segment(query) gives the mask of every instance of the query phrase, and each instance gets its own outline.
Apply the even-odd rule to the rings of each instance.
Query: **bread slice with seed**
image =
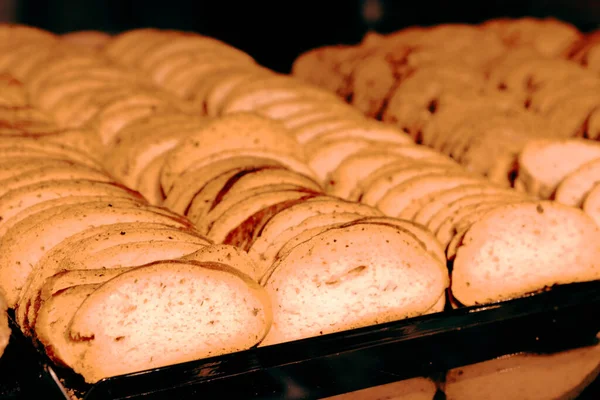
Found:
[[[268,345],[401,319],[421,314],[431,309],[438,301],[448,284],[448,274],[440,269],[439,263],[413,240],[409,240],[405,230],[389,225],[352,222],[331,228],[296,246],[275,264],[270,275],[265,279],[265,287],[272,300],[274,314],[273,327],[261,345]]]
[[[466,305],[483,304],[517,297],[559,284],[596,280],[600,278],[600,228],[585,214],[580,210],[554,202],[540,201],[505,205],[492,210],[469,228],[457,250],[452,272],[452,293],[457,300]]]
[[[264,338],[271,324],[271,308],[269,299],[264,290],[249,277],[226,265],[218,263],[185,261],[163,261],[136,268],[106,282],[86,298],[74,315],[67,330],[70,339],[77,344],[88,343],[83,352],[71,367],[83,376],[87,382],[95,382],[106,377],[244,350],[256,345]]]

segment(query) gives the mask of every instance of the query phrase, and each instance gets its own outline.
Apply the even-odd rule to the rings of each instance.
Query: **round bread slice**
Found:
[[[402,218],[402,212],[409,207],[416,201],[425,197],[429,194],[440,190],[453,188],[461,185],[477,183],[482,181],[481,178],[465,174],[449,172],[443,175],[437,174],[433,174],[426,176],[420,176],[410,179],[388,191],[375,205],[386,215]]]
[[[176,178],[198,160],[206,159],[213,155],[221,153],[225,151],[238,149],[271,151],[304,160],[303,151],[299,145],[277,122],[250,114],[236,114],[208,123],[205,127],[183,141],[171,152],[164,166],[161,177],[161,185],[166,193],[168,194]]]
[[[0,162],[0,180],[8,179],[31,171],[52,167],[61,166],[67,166],[78,165],[75,162],[70,160],[57,158],[37,157],[24,157],[17,156],[13,157],[9,157],[3,158]]]
[[[292,116],[282,121],[285,127],[291,131],[298,142],[306,146],[314,139],[329,132],[345,128],[350,128],[360,123],[364,118],[361,114],[356,114],[356,110],[324,110],[319,108],[314,110],[309,110],[302,114]]]
[[[207,115],[212,116],[220,116],[226,100],[230,93],[243,84],[248,81],[271,75],[273,71],[265,71],[264,69],[255,67],[235,70],[225,69],[221,75],[212,77],[214,83],[210,89],[206,91],[206,98],[204,104]]]
[[[273,239],[265,249],[260,254],[255,251],[251,254],[259,268],[261,279],[265,279],[268,274],[272,270],[275,261],[297,244],[309,239],[313,236],[333,226],[344,223],[360,220],[364,218],[362,215],[349,212],[338,212],[334,213],[324,213],[311,216],[281,232],[277,237]]]
[[[153,159],[139,174],[137,181],[134,186],[136,189],[150,204],[158,206],[163,206],[165,198],[160,185],[160,174],[168,153],[168,151]]]
[[[439,228],[436,229],[435,233],[436,237],[446,250],[454,235],[455,236],[466,226],[468,226],[481,218],[490,211],[507,204],[512,204],[519,203],[519,200],[501,199],[499,200],[490,200],[489,202],[483,201],[477,204],[468,205],[458,210],[443,221]]]
[[[273,325],[262,345],[269,345],[397,320],[421,314],[431,309],[445,289],[448,280],[447,273],[442,273],[436,260],[412,240],[408,240],[405,230],[388,225],[353,223],[331,228],[298,245],[276,263],[265,285],[273,304]]]
[[[185,215],[193,200],[212,180],[224,174],[234,171],[264,167],[274,167],[283,165],[272,159],[260,157],[233,156],[229,158],[224,158],[208,164],[188,169],[175,180],[174,185],[164,201],[164,206],[178,213]]]
[[[181,175],[174,180],[175,182],[186,173],[207,167],[208,168],[213,164],[224,160],[249,157],[269,160],[276,165],[282,165],[289,169],[297,172],[303,175],[315,178],[314,172],[304,162],[293,156],[282,154],[272,151],[249,149],[235,149],[221,152],[205,158],[196,160],[194,164],[189,166]],[[168,197],[171,189],[165,192]]]
[[[362,139],[408,145],[414,144],[413,140],[398,128],[376,121],[365,121],[363,122],[358,122],[352,126],[345,127],[334,130],[327,131],[312,138],[304,144],[310,146],[317,147],[320,142],[343,138],[348,139]]]
[[[68,333],[73,341],[88,343],[82,355],[72,366],[76,372],[82,374],[87,382],[95,382],[103,378],[244,350],[258,344],[265,336],[271,324],[272,316],[270,301],[264,290],[250,278],[225,264],[205,262],[181,261],[167,261],[150,264],[131,270],[105,283],[85,299],[71,320]]]
[[[40,298],[41,310],[44,306],[44,303],[57,293],[74,286],[85,285],[94,285],[103,283],[119,275],[136,267],[137,266],[127,267],[94,269],[72,270],[66,270],[58,273],[46,279],[39,294]],[[33,321],[33,326],[36,330],[37,319]]]
[[[569,139],[565,140],[539,139],[528,143],[519,156],[519,179],[528,192],[546,199],[551,197],[559,183],[568,175],[590,161],[600,158],[600,145],[592,141],[581,139]]]
[[[430,176],[438,175],[447,176],[453,173],[454,167],[438,166],[425,163],[414,163],[410,166],[401,166],[394,170],[387,169],[385,173],[376,171],[368,177],[369,183],[362,182],[361,187],[363,192],[360,201],[371,206],[375,206],[389,191],[407,181],[414,181],[418,178],[426,178]]]
[[[590,191],[584,200],[582,208],[584,212],[588,215],[600,226],[600,184],[596,184]]]
[[[196,225],[200,231],[206,231],[211,221],[206,217],[222,202],[232,197],[240,198],[240,191],[233,190],[237,183],[248,174],[270,168],[283,168],[280,166],[247,166],[230,170],[214,178],[197,190],[184,212],[190,219],[196,222]],[[255,182],[255,187],[251,187],[246,190],[248,192],[261,192],[267,184],[263,184],[259,181]],[[287,185],[285,182],[278,185]]]
[[[307,148],[307,163],[316,174],[320,182],[325,182],[328,175],[334,171],[343,160],[356,152],[369,147],[373,145],[373,142],[365,139],[351,139],[343,138],[322,142],[319,146],[312,149]]]
[[[254,230],[258,231],[267,220],[279,210],[287,207],[298,201],[304,201],[319,194],[301,187],[285,189],[273,187],[269,190],[253,194],[247,193],[248,197],[244,200],[238,201],[232,204],[221,213],[215,208],[214,218],[209,214],[208,218],[212,221],[206,236],[216,243],[232,244],[247,249],[255,235]]]
[[[58,364],[67,367],[73,365],[83,350],[87,346],[87,342],[73,342],[68,335],[68,328],[72,318],[79,307],[88,296],[101,286],[100,284],[89,284],[70,287],[56,293],[44,303],[39,312],[39,317],[36,328],[36,337],[43,346],[45,351],[49,358]]]
[[[75,269],[78,265],[85,265],[85,262],[74,263],[67,260],[79,257],[84,259],[86,255],[101,253],[105,250],[117,246],[124,246],[142,242],[161,242],[170,241],[174,243],[193,243],[203,246],[212,245],[209,240],[190,230],[177,228],[160,223],[146,222],[130,222],[105,225],[87,229],[65,239],[45,254],[34,268],[34,273],[30,274],[22,290],[16,307],[15,314],[22,329],[27,333],[30,327],[29,322],[35,320],[40,304],[40,290],[46,279],[61,271],[66,263]]]
[[[128,197],[141,199],[139,195],[123,186],[110,182],[103,182],[88,180],[54,180],[36,183],[28,185],[9,191],[0,197],[0,238],[4,232],[3,227],[4,223],[28,208],[44,202],[71,196],[101,196]]]
[[[505,190],[503,191],[476,191],[478,192],[465,191],[461,196],[456,198],[452,201],[446,201],[443,206],[440,207],[438,212],[431,216],[431,217],[425,226],[432,232],[437,232],[440,227],[445,221],[456,213],[461,211],[465,207],[482,204],[487,202],[506,201],[523,199],[527,199],[520,194]],[[446,196],[446,200],[450,200],[450,196]]]
[[[380,211],[374,208],[358,203],[350,202],[328,196],[316,196],[311,198],[280,211],[270,219],[260,231],[255,239],[250,245],[248,252],[255,262],[261,259],[260,254],[264,253],[271,244],[278,239],[283,232],[298,225],[308,218],[324,214],[347,213],[356,214],[366,217],[373,217],[382,215]]]
[[[490,185],[484,182],[473,184],[461,185],[451,189],[442,190],[431,194],[431,198],[428,201],[417,213],[414,217],[413,220],[421,225],[428,226],[432,218],[439,212],[453,202],[463,197],[479,194],[503,194],[501,193],[511,194],[512,192],[505,189]]]
[[[566,205],[578,207],[582,207],[585,198],[597,183],[600,183],[600,158],[584,164],[574,171],[566,176],[559,184],[554,195],[554,200]]]
[[[443,246],[432,233],[423,226],[411,221],[388,217],[370,217],[360,220],[363,222],[390,224],[401,228],[409,232],[417,238],[423,245],[425,249],[445,266],[446,264],[446,258]]]
[[[580,210],[553,202],[540,201],[506,205],[495,209],[471,226],[457,250],[452,273],[452,293],[463,305],[485,304],[522,296],[528,293],[533,293],[553,285],[595,280],[600,278],[600,266],[598,259],[600,248],[600,228]]]
[[[32,215],[13,226],[2,238],[0,242],[0,289],[5,296],[10,307],[14,307],[18,299],[21,290],[30,274],[35,272],[35,266],[43,255],[62,240],[87,228],[100,225],[106,225],[118,222],[139,221],[160,222],[178,227],[184,226],[184,221],[157,208],[152,208],[127,199],[116,199],[110,202],[93,202],[75,205],[69,205],[61,206]]]
[[[109,183],[108,182],[115,181],[106,173],[81,165],[73,165],[69,166],[60,166],[43,168],[43,169],[29,171],[23,174],[18,175],[0,181],[0,197],[13,190],[38,183],[43,182],[62,180],[85,180]]]
[[[214,262],[226,264],[247,275],[258,283],[260,277],[257,266],[246,252],[235,246],[224,244],[216,244],[214,245],[206,246],[193,253],[179,258],[182,260],[190,260],[200,262]]]
[[[191,205],[187,214],[191,221],[193,221],[200,232],[208,232],[211,228],[213,223],[217,219],[224,213],[237,204],[244,201],[250,197],[264,193],[289,190],[301,190],[307,192],[314,192],[310,190],[297,185],[284,183],[285,184],[261,185],[242,192],[225,190],[219,189],[215,191],[207,185],[206,190],[200,196],[196,196]]]
[[[44,156],[50,158],[71,160],[95,169],[102,170],[100,163],[91,156],[75,148],[72,148],[66,145],[41,141],[35,139],[3,137],[0,143],[0,152],[3,158],[13,154],[18,155],[18,154],[38,156]]]

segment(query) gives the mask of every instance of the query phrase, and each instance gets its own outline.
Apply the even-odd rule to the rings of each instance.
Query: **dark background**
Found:
[[[428,25],[451,22],[477,23],[494,17],[553,16],[573,23],[585,31],[600,28],[600,0],[468,0],[336,0],[264,1],[240,0],[236,1],[218,0],[212,1],[194,0],[0,0],[14,2],[13,13],[16,21],[40,27],[57,33],[93,29],[114,33],[138,27],[171,28],[194,31],[219,38],[251,54],[261,63],[278,71],[287,72],[294,58],[303,51],[322,45],[340,43],[355,43],[370,29],[386,33],[411,25]]]

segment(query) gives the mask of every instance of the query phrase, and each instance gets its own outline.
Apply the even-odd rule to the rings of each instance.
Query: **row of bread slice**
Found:
[[[342,74],[348,85],[342,90],[331,88],[368,116],[379,118],[402,129],[416,140],[456,158],[467,168],[484,175],[498,183],[511,184],[511,168],[526,139],[530,137],[566,137],[578,135],[595,138],[600,134],[600,115],[595,94],[600,83],[599,76],[570,61],[554,58],[556,54],[544,51],[540,46],[508,46],[487,30],[476,26],[458,25],[442,25],[429,29],[408,29],[386,36],[367,36],[361,45],[348,48],[328,47],[317,49],[300,56],[295,62],[293,73],[302,79],[319,84],[322,77],[333,73]],[[565,33],[570,30],[555,21],[540,21],[541,26],[547,25]],[[490,150],[498,157],[488,157]],[[445,36],[445,40],[433,40]]]
[[[411,74],[413,68],[433,63],[470,67],[477,76],[477,71],[493,65],[496,59],[511,51],[525,51],[549,57],[558,57],[566,54],[580,42],[582,34],[571,25],[552,19],[523,18],[514,20],[493,20],[481,25],[444,24],[427,28],[411,27],[386,35],[368,33],[358,46],[325,46],[302,54],[294,64],[293,71],[300,78],[324,87],[347,99],[371,117],[381,112],[382,100],[394,87],[394,82]]]
[[[242,77],[234,70],[220,72],[215,81],[205,76],[211,87],[219,90],[217,98],[224,99],[214,114],[222,116],[235,111],[250,111],[276,120],[288,128],[303,146],[309,164],[325,187],[327,193],[351,200],[360,200],[377,207],[390,216],[411,219],[426,225],[440,239],[450,261],[456,259],[453,266],[454,294],[464,304],[484,303],[518,296],[560,282],[597,279],[598,268],[592,256],[599,250],[593,246],[585,246],[582,238],[589,234],[598,234],[594,222],[577,210],[550,204],[540,204],[524,195],[497,187],[460,169],[451,160],[423,147],[409,144],[398,129],[385,129],[379,124],[368,123],[343,109],[323,108],[333,102],[301,84],[274,74],[259,79],[258,84],[250,76]],[[572,219],[577,228],[576,240],[588,255],[570,274],[564,274],[555,267],[530,267],[529,260],[539,255],[539,248],[551,247],[560,248],[571,233],[562,235],[554,225],[557,219]],[[524,232],[520,226],[499,227],[500,237],[483,235],[483,241],[471,246],[466,245],[472,238],[467,234],[486,230],[491,222],[503,225],[511,214],[532,224]],[[174,158],[192,163],[205,153],[201,140],[195,139],[172,153]],[[493,255],[478,259],[481,248],[500,246],[511,249],[521,243],[521,263],[516,267],[513,259],[507,253],[504,259]],[[518,274],[518,278],[506,287],[496,284],[494,289],[488,289],[492,269],[502,278],[507,274]],[[170,168],[167,159],[161,180],[170,205]],[[190,212],[193,201],[184,201],[178,210]],[[115,39],[116,43],[134,40],[126,34]],[[164,43],[153,47],[167,51],[169,44]],[[555,264],[557,259],[546,257],[544,263]],[[194,178],[189,178],[181,187],[187,188]],[[552,233],[547,236],[538,235],[540,229]],[[510,168],[517,154],[511,154]],[[439,195],[438,203],[432,202]],[[304,122],[298,126],[295,121]],[[457,293],[460,286],[463,293]]]
[[[366,246],[359,246],[355,249],[347,250],[347,258],[343,264],[334,266],[343,269],[330,271],[329,275],[337,273],[340,282],[344,283],[344,269],[355,263],[361,264],[357,271],[362,273],[363,267],[368,271],[362,274],[350,273],[357,278],[351,282],[358,290],[370,287],[366,282],[371,283],[376,279],[372,270],[387,270],[393,278],[395,274],[401,274],[400,278],[392,279],[392,281],[410,281],[416,290],[404,291],[394,290],[389,292],[390,301],[382,303],[383,308],[379,309],[375,313],[370,309],[352,319],[347,319],[348,301],[350,305],[364,302],[361,297],[348,297],[340,303],[336,304],[327,320],[317,321],[323,327],[315,332],[312,313],[318,308],[306,306],[306,312],[294,321],[303,328],[291,329],[278,336],[273,336],[272,342],[291,340],[297,338],[315,335],[401,318],[412,315],[440,310],[444,303],[444,290],[447,285],[447,272],[442,262],[429,254],[424,243],[416,236],[421,235],[427,240],[432,240],[421,228],[409,226],[416,234],[395,224],[395,220],[373,221],[363,221],[358,227],[335,224],[336,218],[332,218],[327,228],[339,228],[334,233],[340,236],[340,241],[344,235],[364,241],[369,241],[374,247],[382,247],[382,259],[390,261],[380,263],[372,259],[365,259],[365,254],[358,252]],[[203,152],[194,156],[206,156],[209,163],[218,159],[234,158],[247,152],[246,159],[262,155],[263,159],[275,158],[270,165],[280,160],[292,162],[292,166],[302,169],[306,174],[310,174],[310,169],[294,157],[302,154],[294,154],[300,147],[293,145],[293,138],[288,139],[287,155],[285,143],[281,143],[282,138],[269,137],[269,129],[273,129],[273,122],[255,117],[266,126],[258,127],[258,131],[244,140],[244,135],[236,132],[228,121],[224,121],[226,134],[218,135],[208,135],[220,123],[207,124],[205,134],[199,136],[204,139],[212,138],[212,144],[200,147],[191,140],[185,141],[181,151],[185,151],[191,142],[191,147]],[[29,309],[17,310],[17,317],[26,321],[30,313],[35,318],[36,303],[34,298],[29,300]],[[338,203],[350,210],[357,205],[330,198],[324,198],[330,201],[329,208],[325,207],[324,211],[336,211]],[[295,182],[313,185],[311,190],[304,194],[317,194],[318,185],[305,177],[295,178]],[[249,120],[239,116],[231,120],[237,127],[244,126]],[[362,207],[362,212],[367,215],[380,215],[376,211],[367,207]],[[335,285],[332,290],[338,293],[344,291],[347,285]],[[398,251],[393,244],[398,241],[404,244],[404,252]],[[175,172],[183,172],[180,165],[176,163],[169,166]],[[321,296],[332,297],[332,293],[323,290],[316,292]],[[420,267],[408,270],[413,257]],[[293,259],[288,259],[284,265],[289,269],[294,265]],[[315,231],[309,236],[305,234],[303,238],[317,240]],[[172,160],[188,162],[186,158],[181,159],[173,155]],[[98,368],[96,359],[88,368]],[[196,158],[192,158],[192,166],[199,166]],[[299,293],[292,291],[301,297],[307,297],[306,292]],[[287,295],[283,302],[290,304],[294,299],[287,300]],[[84,275],[82,279],[91,279],[90,275]],[[313,324],[312,330],[303,326]],[[294,174],[288,171],[286,179]],[[281,267],[281,274],[285,274],[285,268]],[[172,181],[176,183],[177,177],[172,176]],[[336,326],[332,326],[331,321],[337,321]],[[329,276],[324,276],[323,279],[330,281]],[[90,377],[89,369],[84,372]],[[257,184],[255,178],[251,186]],[[183,168],[190,167],[189,162]],[[351,249],[349,245],[342,249]],[[290,252],[295,247],[290,245]],[[261,133],[263,137],[257,136],[257,133]],[[352,234],[347,233],[346,230],[351,230]],[[321,255],[328,253],[322,250]],[[212,169],[209,164],[208,172]],[[272,276],[279,276],[276,272]],[[251,125],[247,128],[257,127]],[[39,297],[43,295],[40,290]],[[312,290],[308,286],[307,291]]]
[[[256,266],[256,276],[267,291],[273,306],[273,324],[262,345],[273,344],[396,320],[420,314],[440,311],[444,308],[448,274],[444,260],[435,238],[420,226],[391,218],[386,218],[374,208],[326,195],[311,169],[302,160],[302,148],[282,125],[275,121],[250,113],[236,113],[211,120],[203,128],[179,143],[168,155],[162,168],[161,183],[166,195],[164,206],[191,219],[200,232],[216,242],[234,246],[248,253]]]
[[[245,349],[260,343],[271,324],[270,303],[265,292],[253,279],[254,266],[247,255],[230,246],[216,246],[196,231],[188,220],[168,210],[150,205],[138,194],[115,182],[96,161],[81,150],[24,135],[20,137],[3,138],[0,144],[1,162],[0,225],[1,233],[0,288],[10,307],[15,309],[17,322],[25,333],[34,335],[52,358],[74,369],[90,381],[113,375]],[[196,306],[206,300],[207,313],[195,313]],[[114,313],[113,301],[126,309],[125,313]],[[213,296],[219,286],[224,293],[223,297]],[[225,315],[218,323],[208,324],[207,319],[218,321],[218,315]]]

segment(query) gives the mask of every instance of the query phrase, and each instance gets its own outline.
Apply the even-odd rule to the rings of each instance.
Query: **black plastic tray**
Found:
[[[200,396],[204,399],[256,399],[312,399],[339,394],[419,376],[441,377],[449,369],[520,352],[548,353],[593,344],[600,329],[600,281],[562,286],[528,297],[491,305],[464,308],[335,334],[267,347],[106,379],[94,385],[88,385],[70,371],[54,367],[43,355],[46,374],[55,380],[58,389],[70,389],[79,397],[87,399],[130,399],[142,396],[153,399],[180,399]]]

